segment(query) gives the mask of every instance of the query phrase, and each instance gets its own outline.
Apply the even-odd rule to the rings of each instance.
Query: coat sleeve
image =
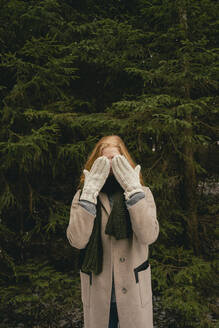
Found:
[[[137,203],[133,205],[128,208],[132,225],[132,228],[136,236],[140,243],[149,245],[153,243],[157,239],[159,232],[159,224],[157,220],[156,207],[154,199],[151,190],[147,187],[143,187],[145,194],[145,198],[140,199]]]
[[[80,249],[84,249],[87,244],[91,235],[94,223],[95,217],[96,216],[92,214],[79,204],[79,200],[80,190],[78,190],[75,195],[72,202],[70,212],[70,217],[69,224],[66,231],[67,238],[71,246]]]

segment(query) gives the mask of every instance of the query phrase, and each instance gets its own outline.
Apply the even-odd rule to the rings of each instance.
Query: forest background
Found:
[[[0,328],[29,327],[82,327],[79,275],[77,270],[78,252],[69,245],[66,236],[71,201],[76,190],[83,165],[96,142],[104,135],[117,134],[122,137],[137,164],[141,164],[145,183],[153,192],[157,206],[160,234],[156,243],[150,246],[150,257],[154,298],[154,313],[155,327],[176,328],[217,327],[218,310],[216,263],[216,220],[218,216],[218,131],[217,126],[218,98],[218,77],[219,3],[212,0],[74,0],[48,0],[40,1],[0,0],[0,120],[1,124],[0,135]]]

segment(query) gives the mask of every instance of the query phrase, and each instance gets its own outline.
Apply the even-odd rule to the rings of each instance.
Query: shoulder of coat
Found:
[[[80,197],[81,189],[78,189],[74,195],[72,202],[73,203],[77,203]]]
[[[82,190],[81,189],[77,189],[76,194],[76,195],[80,195]]]

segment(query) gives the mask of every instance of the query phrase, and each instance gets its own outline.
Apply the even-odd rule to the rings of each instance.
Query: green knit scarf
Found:
[[[126,206],[125,202],[124,191],[114,177],[115,176],[109,176],[104,186],[101,191],[111,195],[113,202],[113,206],[105,229],[105,233],[109,235],[114,236],[117,240],[132,237],[132,228],[129,213]],[[80,268],[82,272],[90,273],[91,271],[97,275],[102,272],[103,252],[102,242],[101,235],[101,206],[100,201],[98,196],[97,201],[97,212],[91,236],[87,245],[80,253]]]

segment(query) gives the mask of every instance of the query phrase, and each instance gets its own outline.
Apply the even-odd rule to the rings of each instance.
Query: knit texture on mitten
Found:
[[[106,234],[114,236],[117,240],[132,237],[132,228],[129,213],[126,206],[125,202],[124,191],[114,177],[115,176],[110,176],[107,180],[101,191],[106,193],[112,196],[113,200],[113,205],[106,227],[105,232]],[[88,273],[91,271],[97,275],[102,272],[103,252],[102,242],[101,235],[101,207],[99,198],[98,196],[97,203],[97,214],[94,222],[94,226],[88,243],[85,249],[81,251],[81,270]]]

